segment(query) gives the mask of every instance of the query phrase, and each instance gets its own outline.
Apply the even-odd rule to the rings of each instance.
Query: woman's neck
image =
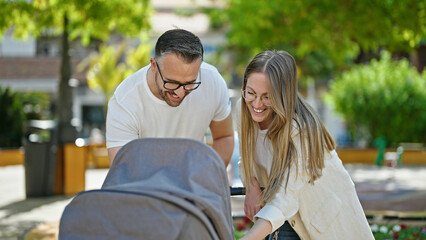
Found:
[[[268,119],[268,120],[263,121],[258,123],[260,130],[263,130],[268,129],[268,128],[270,124],[271,120]]]

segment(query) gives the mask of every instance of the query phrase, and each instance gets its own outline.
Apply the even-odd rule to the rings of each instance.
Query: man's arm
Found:
[[[230,113],[228,117],[221,121],[212,121],[210,124],[210,128],[212,136],[213,141],[212,146],[214,150],[218,153],[224,162],[226,167],[230,161],[233,152],[234,144],[234,134],[232,122],[232,114]]]
[[[121,148],[121,146],[119,147],[113,147],[108,149],[108,158],[110,165],[111,166],[115,157],[117,153]]]

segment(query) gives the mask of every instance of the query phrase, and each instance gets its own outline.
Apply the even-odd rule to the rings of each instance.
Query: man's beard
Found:
[[[157,74],[158,76],[157,72],[155,75],[156,83],[157,90],[160,96],[168,105],[172,107],[176,107],[179,106],[184,99],[189,93],[190,92],[185,92],[185,94],[178,102],[176,101],[172,101],[169,96],[169,94],[174,94],[174,90],[170,90],[164,89],[166,90],[161,89],[159,85],[157,79]]]

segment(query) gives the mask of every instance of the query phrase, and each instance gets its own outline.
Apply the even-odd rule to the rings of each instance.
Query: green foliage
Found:
[[[233,225],[235,238],[238,240],[244,236],[252,227],[254,223],[249,219],[246,217],[245,216],[242,220],[238,220],[234,219],[234,223]]]
[[[372,231],[373,235],[376,240],[397,240],[402,239],[400,240],[411,239],[426,239],[426,225],[408,225],[404,223],[400,224],[371,224],[370,227]],[[234,233],[237,240],[243,237],[252,226],[254,224],[243,222],[239,222],[234,225]]]
[[[93,54],[84,60],[78,67],[80,71],[87,67],[88,67],[86,78],[87,78],[89,87],[96,91],[100,91],[105,97],[105,108],[107,107],[107,103],[114,93],[116,86],[124,80],[128,76],[149,62],[150,54],[152,49],[152,45],[146,41],[142,41],[137,48],[128,48],[127,44],[123,43],[118,46],[112,45],[101,45],[100,48],[99,53]],[[122,58],[127,55],[125,63]]]
[[[375,0],[340,1],[328,0],[321,1],[313,0],[292,1],[288,0],[271,0],[267,1],[251,0],[227,0],[227,8],[223,11],[227,17],[222,21],[229,21],[227,27],[228,48],[235,52],[237,64],[245,66],[255,53],[267,49],[282,49],[288,51],[295,57],[301,68],[302,76],[321,77],[336,69],[345,68],[359,53],[361,49],[375,52],[379,47],[388,49],[393,52],[400,51],[410,52],[421,44],[421,40],[426,38],[426,0],[389,1]],[[219,22],[215,14],[211,14],[214,22]]]
[[[134,35],[142,31],[150,28],[149,18],[152,11],[147,0],[116,0],[102,1],[98,0],[94,1],[74,0],[35,0],[31,1],[17,0],[13,1],[7,0],[1,0],[0,3],[1,8],[0,12],[2,16],[0,23],[0,35],[12,25],[15,29],[15,37],[24,38],[29,35],[36,36],[42,35],[46,30],[53,31],[57,36],[67,30],[70,40],[80,37],[83,44],[88,44],[91,38],[106,40],[111,32],[119,32],[125,35]],[[68,18],[69,22],[68,29],[63,29],[64,15]]]
[[[141,68],[146,65],[149,61],[151,56],[151,53],[154,47],[153,44],[148,42],[148,36],[142,36],[139,44],[136,49],[132,48],[127,50],[127,54],[126,63],[129,67],[131,71],[135,71]]]
[[[387,240],[385,239],[393,240],[402,239],[425,239],[426,237],[426,225],[420,226],[409,226],[406,224],[387,225],[379,224],[381,225],[373,224],[371,227],[373,234],[374,238],[377,240]]]
[[[401,142],[426,142],[426,71],[420,75],[415,68],[411,66],[407,60],[393,61],[389,53],[383,51],[380,61],[372,60],[369,65],[359,65],[337,77],[331,84],[331,89],[328,97],[334,105],[336,110],[342,114],[350,129],[353,136],[361,129],[365,128],[369,135],[365,136],[371,145],[372,141],[380,136],[384,136],[388,145],[394,145]]]
[[[209,17],[210,21],[210,28],[215,30],[224,27],[229,20],[227,15],[223,13],[223,9],[205,7],[200,9],[202,10],[201,11]]]
[[[21,94],[23,107],[26,118],[26,119],[31,120],[46,120],[51,118],[51,113],[49,108],[50,106],[50,97],[48,93],[44,92],[30,92]]]
[[[22,102],[19,93],[13,92],[8,88],[4,88],[0,87],[0,137],[0,148],[6,148],[19,147],[22,145],[22,141],[25,119]]]
[[[15,37],[22,38],[29,36],[37,37],[49,34],[57,35],[62,37],[60,80],[58,91],[58,104],[57,112],[58,130],[59,134],[58,139],[58,143],[72,142],[75,140],[76,134],[75,128],[70,124],[74,114],[69,110],[72,105],[72,90],[68,83],[72,75],[71,68],[69,50],[70,40],[79,38],[83,45],[88,45],[91,39],[95,39],[106,41],[111,33],[119,33],[125,36],[134,36],[142,32],[146,32],[150,29],[149,18],[152,11],[149,4],[149,0],[95,0],[91,1],[81,0],[0,0],[0,36],[2,36],[6,30],[13,28]]]
[[[22,139],[24,135],[24,131],[26,120],[44,120],[50,118],[49,105],[50,107],[50,98],[47,93],[37,92],[22,93],[18,92],[13,92],[8,88],[4,88],[0,87],[0,116],[2,116],[0,119],[0,148],[9,148],[22,146]]]
[[[87,72],[87,78],[89,87],[95,90],[98,90],[104,94],[107,100],[112,95],[116,85],[120,83],[129,73],[124,63],[119,63],[119,59],[125,51],[126,45],[122,43],[119,47],[113,46],[101,45],[98,53],[92,55],[88,58],[88,62],[89,68]],[[80,66],[85,66],[86,61]]]

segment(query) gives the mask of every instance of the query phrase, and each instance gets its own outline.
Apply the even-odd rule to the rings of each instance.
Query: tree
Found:
[[[151,10],[149,6],[149,0],[110,0],[106,1],[96,0],[91,1],[79,0],[35,0],[31,1],[21,0],[1,0],[0,5],[0,37],[7,30],[12,27],[16,37],[25,38],[28,36],[41,36],[47,31],[51,31],[62,38],[62,55],[60,73],[60,80],[58,92],[58,111],[57,115],[58,123],[58,140],[60,144],[74,141],[76,136],[76,129],[71,125],[72,115],[72,89],[69,85],[69,81],[72,73],[70,62],[69,47],[69,42],[74,39],[80,38],[83,45],[87,45],[93,39],[107,40],[111,33],[120,33],[126,36],[133,36],[150,28],[149,17]]]
[[[296,59],[301,69],[302,75],[316,78],[327,77],[337,69],[345,68],[362,51],[375,51],[380,48],[385,48],[392,52],[404,51],[409,52],[418,47],[426,36],[426,0],[389,1],[377,0],[354,0],[344,1],[326,0],[322,1],[312,0],[293,1],[289,0],[271,0],[267,1],[251,0],[228,0],[225,10],[217,10],[225,13],[227,17],[224,24],[227,28],[228,48],[234,51],[237,64],[245,66],[254,54],[266,49],[283,49],[289,51]],[[215,24],[222,19],[210,12]]]
[[[22,144],[25,116],[23,108],[22,99],[19,93],[13,92],[8,88],[2,88],[0,85],[0,115],[2,116],[0,120],[0,135],[2,136],[0,139],[0,148],[20,147]]]
[[[370,64],[366,65],[359,65],[348,71],[336,77],[335,81],[331,85],[331,90],[328,97],[335,107],[338,112],[340,112],[348,125],[353,137],[357,135],[368,140],[369,145],[372,146],[374,140],[381,138],[385,140],[388,146],[395,146],[401,142],[426,142],[426,70],[421,74],[412,66],[408,62],[406,59],[398,61],[393,61],[388,52],[383,52],[380,61],[372,60]],[[367,130],[365,136],[360,136],[362,129]]]
[[[78,67],[80,70],[88,68],[86,76],[90,88],[103,94],[105,98],[104,109],[106,114],[109,99],[111,98],[115,90],[116,86],[132,73],[139,69],[148,62],[151,54],[152,44],[145,41],[142,41],[137,48],[133,48],[127,49],[127,44],[123,43],[118,46],[112,45],[101,45],[99,52],[91,55],[81,62]],[[124,55],[128,55],[125,62],[120,60]]]

